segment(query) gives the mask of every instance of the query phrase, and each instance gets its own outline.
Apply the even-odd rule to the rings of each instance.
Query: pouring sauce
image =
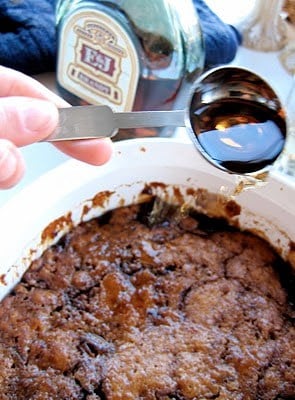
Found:
[[[193,130],[197,141],[202,150],[208,155],[213,163],[234,173],[251,173],[260,170],[273,163],[281,153],[284,146],[286,134],[286,126],[284,115],[279,115],[281,113],[261,103],[239,98],[233,99],[219,99],[208,104],[201,103],[197,107],[192,109],[190,117]]]

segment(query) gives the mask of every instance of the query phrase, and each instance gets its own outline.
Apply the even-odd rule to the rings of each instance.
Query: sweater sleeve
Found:
[[[221,64],[225,64],[231,62],[235,56],[242,39],[241,35],[236,28],[223,22],[207,5],[204,0],[193,0],[196,9],[198,13],[201,27],[203,34],[205,49],[205,64],[207,68],[213,67]]]
[[[54,7],[54,1],[46,0],[21,0],[17,1],[5,0],[0,0],[0,64],[20,71],[29,74],[35,74],[43,72],[50,71],[55,69],[56,48],[56,37]]]

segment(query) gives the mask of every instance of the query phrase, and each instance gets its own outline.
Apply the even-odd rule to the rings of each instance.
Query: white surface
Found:
[[[238,25],[242,21],[244,21],[247,16],[250,15],[254,8],[255,4],[257,0],[215,0],[205,0],[208,5],[221,19],[227,23],[234,25]]]
[[[280,63],[278,53],[264,53],[255,51],[240,47],[235,58],[231,64],[247,67],[258,73],[268,81],[277,92],[280,97],[282,102],[284,103],[291,85],[292,79],[290,75],[286,72]],[[22,149],[27,165],[27,171],[22,181],[14,188],[4,191],[0,191],[0,207],[12,198],[17,193],[28,185],[41,175],[69,159],[69,158],[55,149],[53,145],[46,143],[38,143]],[[42,83],[48,86],[51,90],[55,91],[55,82],[53,74],[44,74],[37,77]],[[183,136],[186,141],[188,140],[184,132]]]
[[[72,160],[60,166],[37,180],[4,206],[0,211],[0,276],[4,274],[6,284],[0,284],[0,300],[19,279],[31,261],[56,240],[71,227],[71,223],[77,224],[82,220],[91,218],[123,204],[122,199],[125,205],[136,202],[147,182],[159,182],[178,186],[187,205],[196,206],[196,195],[187,191],[187,187],[204,188],[216,194],[223,186],[231,194],[236,186],[236,177],[215,168],[196,152],[193,145],[172,139],[152,139],[132,140],[116,143],[114,156],[106,166],[100,169]],[[260,232],[284,257],[288,257],[290,249],[290,240],[295,240],[295,225],[290,223],[295,214],[295,203],[291,201],[295,193],[295,182],[272,172],[269,177],[269,183],[256,190],[245,191],[234,198],[241,206],[241,214],[231,217],[240,227]],[[58,235],[54,238],[42,238],[42,231],[53,221],[69,213],[71,211],[71,221],[61,220],[58,225]],[[181,201],[171,185],[169,191],[160,186],[156,193],[166,200]],[[91,200],[100,191],[109,191],[110,195],[106,199],[95,206]],[[208,202],[211,212],[219,212],[223,207],[214,207]]]

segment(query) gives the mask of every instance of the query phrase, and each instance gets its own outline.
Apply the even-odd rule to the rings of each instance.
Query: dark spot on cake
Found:
[[[112,211],[109,211],[102,214],[102,215],[97,218],[97,221],[100,226],[101,226],[105,225],[109,223],[112,216]]]
[[[107,397],[105,393],[103,388],[103,384],[101,383],[99,386],[94,392],[98,397],[98,399],[103,400],[107,400]]]
[[[80,349],[81,349],[91,356],[96,357],[97,355],[110,354],[114,352],[114,346],[110,343],[100,336],[92,333],[85,333],[80,336]]]
[[[203,233],[211,234],[215,232],[222,231],[234,231],[238,230],[234,227],[229,225],[225,218],[217,218],[206,216],[208,215],[193,212],[192,215],[196,218],[198,222],[198,226],[199,230],[205,232]]]

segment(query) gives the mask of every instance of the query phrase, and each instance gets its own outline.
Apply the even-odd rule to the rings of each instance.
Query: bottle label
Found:
[[[57,71],[57,77],[60,85],[73,94],[91,104],[107,104],[116,112],[132,110],[140,72],[137,51],[130,37],[124,28],[110,16],[103,12],[89,8],[74,14],[61,26]]]

